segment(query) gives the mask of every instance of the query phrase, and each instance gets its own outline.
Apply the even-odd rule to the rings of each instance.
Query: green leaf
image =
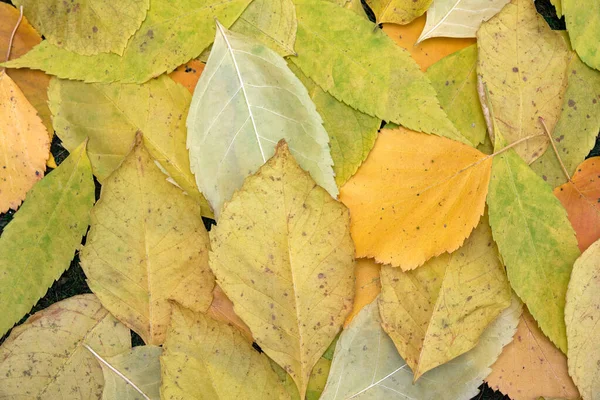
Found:
[[[145,145],[167,175],[202,207],[202,215],[212,218],[212,212],[207,202],[198,190],[189,165],[189,156],[186,146],[186,133],[185,120],[191,99],[190,92],[165,75],[141,85],[125,84],[87,84],[82,82],[57,79],[52,79],[48,91],[50,108],[53,115],[53,125],[65,148],[71,151],[86,138],[89,138],[88,150],[94,173],[102,183],[120,164],[125,156],[130,150],[137,132],[143,133]]]
[[[76,250],[79,246],[89,224],[89,212],[94,202],[94,186],[90,163],[87,157],[85,143],[81,143],[63,163],[35,185],[28,194],[27,198],[12,220],[6,227],[0,238],[0,335],[4,334],[30,310],[60,275],[68,268]]]
[[[356,172],[358,168],[367,157],[373,146],[377,137],[377,132],[381,124],[381,120],[358,111],[339,101],[323,90],[292,63],[287,64],[292,71],[297,76],[307,89],[310,97],[315,104],[317,111],[323,119],[323,125],[329,135],[330,140],[331,156],[333,160],[336,183],[340,187]]]
[[[567,70],[568,82],[561,113],[558,121],[552,133],[552,137],[565,167],[572,177],[578,166],[585,158],[589,152],[594,146],[600,126],[600,72],[590,68],[581,61],[578,56],[573,56]],[[541,157],[531,164],[531,168],[547,182],[553,188],[567,182],[566,178],[556,155],[553,151],[548,150]]]
[[[241,187],[246,177],[253,173],[273,155],[278,141],[283,138],[288,142],[292,153],[298,158],[300,165],[310,173],[318,184],[327,189],[334,198],[339,193],[335,182],[328,142],[329,138],[322,124],[322,120],[303,85],[288,68],[284,60],[273,51],[259,43],[242,35],[227,30],[218,23],[218,30],[208,63],[195,90],[187,121],[188,131],[187,143],[192,171],[196,174],[197,184],[210,203],[217,218],[224,202],[229,200],[235,190]]]
[[[162,376],[161,397],[167,399],[204,399],[208,400],[271,399],[290,399],[277,375],[271,368],[268,357],[256,351],[240,332],[228,324],[214,320],[203,314],[193,312],[177,305],[173,305],[171,323],[161,358]]]
[[[128,0],[120,1],[117,7],[112,0],[80,0],[76,2],[70,1],[44,0],[13,0],[15,7],[23,6],[25,18],[53,45],[83,55],[92,55],[100,53],[110,52],[122,55],[127,45],[128,41],[140,27],[146,16],[151,0]]]
[[[366,0],[375,15],[377,24],[384,23],[407,24],[425,13],[432,3],[433,0]]]
[[[232,31],[245,35],[261,42],[268,46],[282,56],[295,55],[294,44],[296,36],[297,26],[295,7],[292,0],[253,0],[242,14],[231,27]]]
[[[426,74],[437,94],[442,107],[459,132],[475,145],[482,143],[486,138],[487,129],[477,90],[477,45],[473,44],[446,57],[427,68]]]
[[[582,60],[589,66],[598,70],[600,69],[600,51],[598,47],[598,41],[600,37],[600,2],[593,0],[562,0],[562,13],[564,14],[567,28],[573,49],[577,52]]]
[[[565,296],[573,264],[580,254],[575,234],[567,217],[567,213],[548,185],[530,169],[514,150],[510,149],[493,158],[492,173],[487,200],[493,236],[507,269],[508,277],[512,287],[527,306],[543,332],[561,351],[566,352],[567,344],[564,317]],[[495,129],[496,142],[495,151],[499,150],[506,144],[499,130]]]
[[[413,383],[413,375],[409,367],[397,352],[392,341],[381,328],[381,323],[376,300],[365,307],[352,321],[342,334],[336,348],[328,381],[321,400],[353,399],[361,400],[398,399],[438,400],[468,400],[478,392],[478,387],[491,370],[490,366],[497,358],[505,345],[511,341],[517,326],[521,312],[521,304],[514,295],[512,304],[484,331],[477,346],[449,363],[442,365],[428,372],[417,382]]]
[[[407,51],[396,45],[392,40],[373,24],[349,10],[338,7],[334,4],[319,0],[297,0],[296,11],[298,18],[298,30],[296,42],[296,50],[299,56],[290,58],[304,73],[323,89],[339,100],[360,111],[387,121],[391,121],[413,130],[436,134],[470,144],[454,127],[440,106],[434,89]]]
[[[40,69],[51,75],[55,75],[61,78],[81,80],[88,82],[109,82],[120,81],[124,83],[141,83],[171,70],[197,56],[213,41],[215,30],[213,21],[217,17],[225,26],[230,26],[249,4],[250,0],[151,0],[151,6],[146,18],[139,29],[129,41],[122,57],[116,54],[104,53],[93,56],[84,56],[62,49],[44,41],[22,57],[4,64],[9,68],[24,68]]]
[[[368,20],[368,16],[366,14],[363,6],[360,0],[326,0],[339,6],[349,10],[362,17],[363,19]]]

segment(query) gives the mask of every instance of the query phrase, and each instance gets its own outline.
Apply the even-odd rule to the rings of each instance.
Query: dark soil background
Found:
[[[47,293],[20,322],[24,322],[32,314],[48,307],[54,303],[78,294],[91,293],[80,265],[77,252],[70,266],[52,286]],[[535,0],[537,10],[546,20],[551,28],[557,30],[565,30],[564,18],[557,18],[554,7],[549,0]],[[492,390],[484,383],[480,388],[480,393],[471,400],[510,400],[510,398],[497,391]],[[51,151],[58,166],[68,155],[68,151],[63,147],[59,138],[55,134],[51,147]],[[0,215],[0,236],[4,228],[13,218],[14,211]],[[587,157],[600,156],[600,134],[595,146]],[[138,346],[144,344],[140,337],[132,332],[133,345]],[[371,20],[375,22],[374,15],[364,1],[362,0],[365,9]],[[208,230],[215,222],[209,219],[203,219]],[[100,197],[100,185],[96,180],[96,200]],[[0,339],[1,344],[10,332]],[[0,0],[0,2],[12,3],[8,0]],[[85,245],[85,236],[81,242]],[[50,168],[47,173],[51,172]]]

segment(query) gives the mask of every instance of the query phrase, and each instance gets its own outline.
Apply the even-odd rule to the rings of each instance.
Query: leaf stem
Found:
[[[521,143],[526,141],[540,136],[544,136],[544,134],[541,134],[537,133],[539,134],[530,135],[526,137],[520,139],[514,142],[494,153],[488,156],[487,158],[494,157],[501,154],[510,149],[520,144]]]
[[[566,168],[561,158],[554,142],[554,140],[549,131],[545,123],[545,120],[540,115],[539,119],[540,123],[541,123],[548,138],[555,154],[558,160],[564,174],[568,181],[571,181],[571,177]]]
[[[16,32],[23,18],[23,6],[21,5],[19,9],[20,10],[20,14],[15,26],[12,32],[9,40],[7,52],[5,61],[8,62],[9,60],[13,42]],[[3,71],[5,71],[5,68],[3,68]]]

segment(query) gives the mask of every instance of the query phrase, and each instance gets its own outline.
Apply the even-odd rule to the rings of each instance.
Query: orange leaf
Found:
[[[193,94],[196,85],[205,67],[205,64],[197,60],[192,60],[175,69],[174,71],[169,74],[170,78],[171,78],[185,87]]]
[[[374,301],[381,291],[380,274],[381,265],[376,263],[374,260],[365,258],[361,259],[357,259],[355,265],[355,292],[352,312],[348,315],[343,327],[347,327],[354,317],[361,311],[363,307]]]
[[[578,166],[577,170],[570,181],[554,189],[554,194],[561,202],[567,211],[569,219],[577,235],[578,245],[581,252],[585,251],[590,245],[600,238],[600,157],[594,157],[586,160]]]
[[[247,340],[251,343],[253,342],[253,337],[249,327],[243,322],[235,312],[231,301],[219,286],[217,284],[213,291],[213,300],[207,312],[207,314],[216,320],[222,321],[231,325],[238,329]]]
[[[491,170],[492,158],[467,145],[442,137],[415,132],[402,128],[394,130],[382,130],[368,158],[355,175],[340,189],[340,200],[349,208],[351,216],[351,233],[355,243],[357,257],[374,257],[378,262],[400,267],[404,270],[414,269],[432,257],[456,250],[477,225],[483,213]]]

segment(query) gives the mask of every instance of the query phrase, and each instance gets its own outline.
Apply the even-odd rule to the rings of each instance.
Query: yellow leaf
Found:
[[[508,344],[503,350],[499,358],[492,367],[492,372],[486,380],[489,386],[507,395],[513,400],[535,400],[538,396],[572,398],[578,398],[579,393],[567,371],[567,358],[542,332],[529,312],[524,310],[512,343]]]
[[[141,135],[138,134],[135,147],[124,160],[120,167],[105,180],[100,199],[91,212],[91,227],[86,244],[81,253],[81,264],[88,279],[88,285],[109,311],[142,337],[147,344],[161,344],[164,340],[169,318],[170,308],[167,300],[172,299],[195,311],[205,311],[210,305],[214,279],[208,267],[208,253],[209,239],[201,218],[199,205],[166,180],[141,142]]]
[[[373,257],[379,262],[399,266],[404,270],[414,269],[432,257],[456,250],[477,225],[483,213],[491,169],[492,158],[466,145],[446,138],[414,132],[403,128],[393,130],[382,130],[368,158],[355,175],[340,189],[340,200],[351,210],[351,230],[356,248],[357,257]]]
[[[4,161],[0,161],[0,213],[4,213],[10,209],[16,210],[24,199],[28,191],[44,174],[46,161],[49,155],[50,142],[47,131],[32,105],[28,102],[23,93],[14,82],[4,71],[0,71],[0,152]]]
[[[352,320],[362,309],[364,307],[374,301],[381,291],[380,274],[381,265],[376,263],[373,259],[362,258],[355,261],[355,291],[353,309],[346,319],[344,326],[346,328]]]
[[[243,186],[222,209],[219,223],[211,232],[210,264],[218,283],[233,302],[235,311],[250,328],[256,341],[266,353],[292,376],[303,399],[312,368],[339,331],[351,306],[353,287],[353,246],[349,231],[349,217],[347,209],[336,201],[305,172],[298,165],[284,142],[280,142],[273,157],[254,175],[247,178]]]
[[[250,343],[253,343],[253,338],[250,329],[235,312],[233,304],[223,291],[218,285],[215,285],[213,292],[213,299],[209,309],[207,311],[208,315],[215,320],[225,322],[237,328]]]
[[[367,2],[373,11],[376,17],[376,23],[381,23],[408,24],[425,13],[431,4],[433,0],[368,0]]]
[[[268,358],[253,349],[239,331],[225,323],[216,321],[200,313],[196,313],[174,304],[172,312],[172,321],[161,358],[162,375],[161,398],[166,399],[238,400],[247,399],[290,399],[288,395],[275,372],[271,368]]]
[[[510,286],[493,240],[487,217],[483,217],[477,228],[461,248],[451,254],[444,254],[427,262],[424,266],[414,271],[405,272],[385,265],[381,271],[382,295],[378,298],[383,328],[390,336],[399,352],[413,371],[415,381],[424,373],[457,357],[475,347],[487,326],[511,303],[511,293]]]

